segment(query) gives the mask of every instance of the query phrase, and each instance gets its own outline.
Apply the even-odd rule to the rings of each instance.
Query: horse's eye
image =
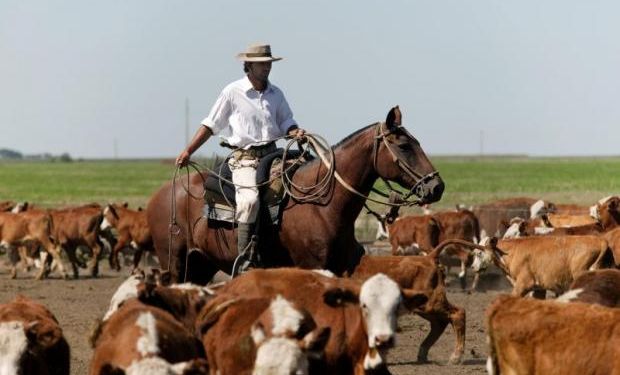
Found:
[[[402,151],[407,151],[412,149],[411,145],[408,143],[402,143],[398,145],[399,149],[404,150]]]

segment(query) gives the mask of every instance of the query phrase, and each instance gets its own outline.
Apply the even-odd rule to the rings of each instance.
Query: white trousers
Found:
[[[252,188],[235,186],[236,211],[235,216],[237,222],[250,224],[256,221],[259,209],[259,192],[257,187],[250,187]],[[258,159],[244,159],[236,160],[230,157],[228,164],[232,173],[232,180],[235,185],[252,186],[256,185],[256,178],[258,163]]]

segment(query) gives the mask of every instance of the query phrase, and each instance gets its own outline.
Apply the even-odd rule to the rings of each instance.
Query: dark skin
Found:
[[[272,65],[271,61],[265,62],[246,62],[247,72],[247,76],[255,90],[261,92],[265,90],[268,83],[268,79]],[[188,146],[180,153],[176,159],[176,165],[183,167],[187,165],[191,155],[213,135],[211,129],[205,126],[201,126],[196,132]],[[305,130],[297,127],[288,131],[287,135],[301,140],[305,135]]]

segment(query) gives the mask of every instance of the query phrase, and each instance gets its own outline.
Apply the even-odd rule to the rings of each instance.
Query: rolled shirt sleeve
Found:
[[[222,91],[213,106],[208,116],[203,120],[201,124],[211,129],[213,134],[217,134],[229,126],[229,118],[232,112],[231,102],[229,99],[229,95],[227,95],[226,91]]]

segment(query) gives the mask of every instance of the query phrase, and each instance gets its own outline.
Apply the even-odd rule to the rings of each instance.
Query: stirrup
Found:
[[[234,262],[231,274],[231,279],[236,277],[250,270],[251,269],[259,267],[259,262],[256,251],[256,246],[259,238],[255,235],[253,235],[249,243],[236,258]]]

